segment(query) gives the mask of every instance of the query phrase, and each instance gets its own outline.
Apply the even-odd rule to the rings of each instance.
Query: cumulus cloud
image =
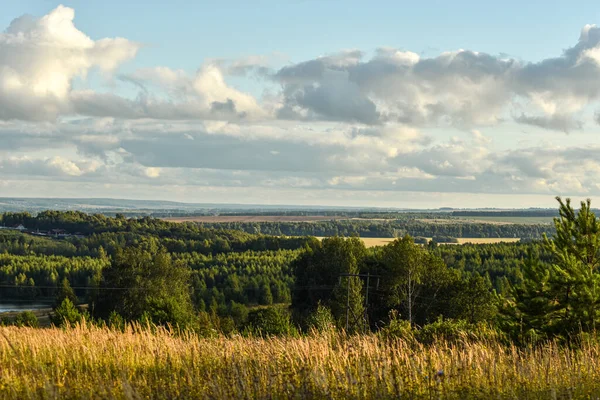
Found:
[[[351,192],[458,192],[483,193],[600,194],[600,148],[584,145],[586,124],[593,118],[600,124],[600,114],[588,115],[600,98],[600,28],[590,25],[583,28],[578,42],[558,56],[533,63],[471,50],[446,51],[432,58],[389,47],[377,49],[373,54],[353,49],[282,66],[283,58],[259,55],[234,59],[207,59],[194,71],[185,71],[173,66],[153,66],[118,74],[118,67],[135,56],[141,45],[122,38],[93,40],[75,26],[73,9],[60,6],[44,17],[17,17],[0,36],[0,174],[2,180],[76,182],[85,187],[144,184],[148,187],[211,188],[253,188]],[[105,91],[74,84],[92,73],[117,77]],[[517,124],[536,128],[523,137]],[[253,80],[249,86],[231,84]],[[568,136],[547,132],[573,132]],[[517,139],[530,141],[517,145]],[[251,87],[252,93],[240,89]]]
[[[590,25],[583,28],[578,44],[564,51],[561,56],[531,63],[469,50],[450,51],[431,58],[423,58],[415,53],[388,48],[380,48],[371,59],[365,61],[363,53],[356,51],[318,58],[284,67],[272,76],[283,85],[283,98],[279,113],[282,118],[314,115],[326,120],[355,121],[370,124],[394,121],[415,125],[451,125],[461,127],[496,124],[505,120],[509,108],[528,110],[513,117],[516,122],[561,131],[580,129],[583,124],[578,117],[583,108],[600,97],[600,28]]]
[[[123,62],[134,57],[140,45],[121,38],[93,40],[74,26],[74,10],[61,5],[47,15],[40,18],[25,16],[15,19],[5,31],[0,34],[0,119],[43,120],[51,120],[62,114],[69,114],[71,107],[72,80],[76,77],[84,77],[91,69],[96,68],[106,73],[112,71]]]

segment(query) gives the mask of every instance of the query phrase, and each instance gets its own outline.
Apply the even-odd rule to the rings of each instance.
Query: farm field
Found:
[[[521,238],[457,238],[458,243],[447,243],[450,244],[464,244],[469,243],[476,244],[480,244],[507,243],[513,243],[518,242]],[[394,238],[365,238],[361,237],[360,239],[362,240],[366,247],[384,246],[396,239]],[[318,237],[318,239],[322,239],[325,237]],[[431,240],[431,237],[426,239]]]
[[[504,243],[515,243],[520,241],[520,238],[457,238],[459,244],[464,244],[468,243],[477,244],[483,244]]]
[[[422,344],[400,339],[383,339],[375,335],[345,337],[341,334],[318,334],[301,337],[256,338],[232,337],[200,338],[193,334],[176,335],[162,328],[149,331],[138,326],[126,328],[124,332],[82,325],[75,328],[47,329],[0,327],[0,366],[3,372],[0,387],[0,397],[4,399],[49,398],[108,398],[121,399],[156,398],[180,399],[201,398],[213,399],[332,398],[417,398],[596,398],[600,393],[600,344],[585,342],[580,350],[559,346],[551,342],[533,349],[521,349],[500,344],[494,341]]]

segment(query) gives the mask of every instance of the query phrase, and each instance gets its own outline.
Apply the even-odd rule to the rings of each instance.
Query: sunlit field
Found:
[[[476,244],[484,244],[501,243],[501,242],[508,243],[512,243],[517,242],[521,239],[517,238],[457,238],[458,243],[447,243],[452,245],[469,243]],[[361,238],[366,247],[383,246],[395,240],[395,238]],[[323,239],[323,237],[318,237],[318,239]],[[431,237],[426,239],[431,240]]]
[[[397,339],[388,341],[373,335],[346,338],[336,334],[291,338],[245,338],[241,337],[204,339],[191,335],[175,335],[163,329],[150,332],[137,327],[123,332],[102,328],[80,327],[65,330],[1,327],[0,358],[0,397],[11,399],[44,398],[108,398],[127,399],[150,398],[208,398],[212,399],[349,398],[467,398],[478,397],[505,398],[577,398],[600,395],[600,344],[583,345],[581,349],[569,349],[551,343],[538,348],[524,350],[495,343],[438,344],[426,346]]]

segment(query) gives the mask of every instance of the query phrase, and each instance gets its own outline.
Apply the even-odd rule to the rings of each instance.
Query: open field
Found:
[[[345,219],[349,219],[348,217],[338,216],[324,216],[320,215],[306,216],[276,215],[232,215],[228,216],[203,216],[181,217],[170,217],[162,218],[163,220],[173,222],[193,222],[216,223],[241,222],[245,223],[260,222],[303,222],[326,221]]]
[[[517,242],[521,239],[517,238],[457,238],[458,243],[447,243],[450,244],[463,244],[467,243],[478,244],[483,244],[500,243],[502,242],[511,243]],[[368,247],[383,246],[395,240],[395,238],[366,238],[362,237],[360,238],[367,248]],[[318,239],[323,239],[323,237],[318,237]],[[431,240],[431,237],[426,239]]]
[[[6,399],[46,398],[187,399],[324,399],[411,398],[416,399],[513,398],[597,398],[600,392],[600,344],[586,344],[580,349],[564,348],[552,343],[533,349],[521,349],[492,342],[449,344],[444,342],[429,346],[400,340],[383,340],[374,335],[347,337],[332,334],[293,338],[246,338],[242,337],[202,339],[192,334],[179,336],[159,328],[153,333],[138,327],[121,332],[103,328],[81,326],[73,329],[44,329],[0,327],[0,366],[2,370],[0,397]]]
[[[519,238],[457,238],[459,244],[471,243],[476,244],[484,244],[501,243],[501,242],[508,243],[512,243],[517,242],[521,239]]]
[[[529,224],[533,225],[538,224],[552,224],[553,220],[553,217],[506,217],[484,216],[470,217],[464,216],[453,217],[462,221],[460,222],[485,223],[508,224]]]

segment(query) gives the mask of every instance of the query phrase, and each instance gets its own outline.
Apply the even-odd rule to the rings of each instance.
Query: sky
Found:
[[[200,203],[231,203],[425,208],[448,207],[554,207],[554,196],[600,199],[600,26],[600,3],[589,1],[569,2],[530,1],[526,2],[436,1],[267,0],[243,1],[98,1],[0,0],[0,197],[100,197],[167,200]]]

